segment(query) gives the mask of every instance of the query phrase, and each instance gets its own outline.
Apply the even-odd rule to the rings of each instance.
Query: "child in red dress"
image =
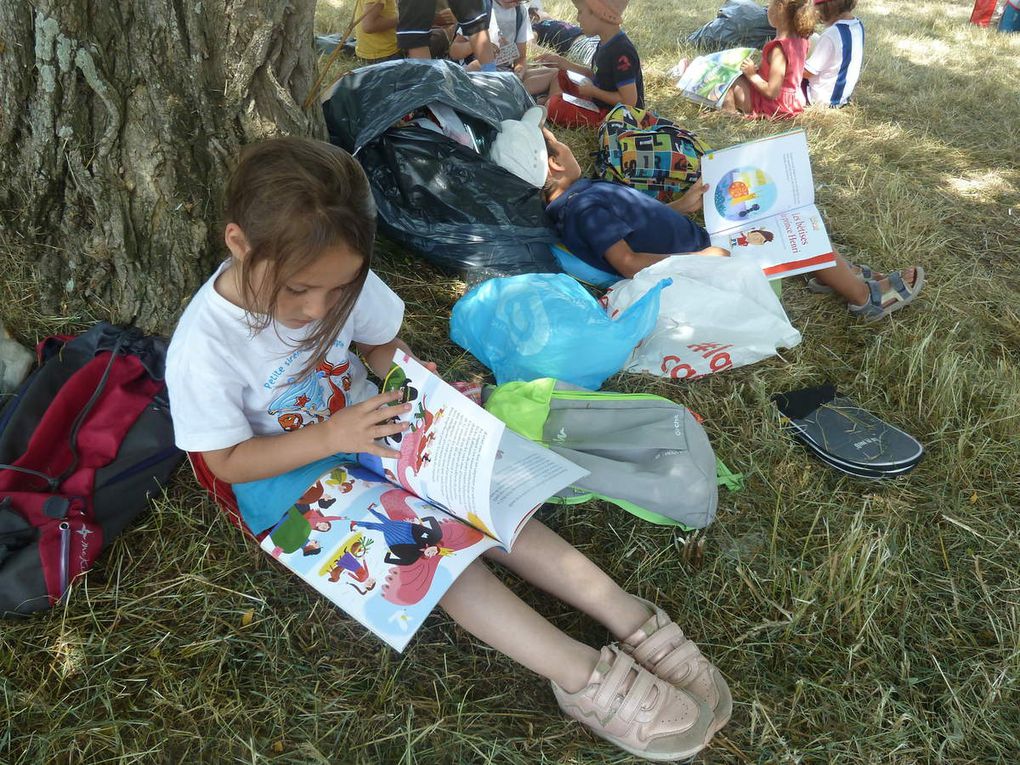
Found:
[[[737,79],[726,95],[723,105],[724,110],[763,117],[792,117],[802,112],[805,106],[805,97],[801,87],[808,48],[808,39],[815,27],[818,18],[812,0],[771,0],[767,13],[769,22],[777,29],[777,37],[765,45],[759,69],[749,57],[741,65],[742,76]]]

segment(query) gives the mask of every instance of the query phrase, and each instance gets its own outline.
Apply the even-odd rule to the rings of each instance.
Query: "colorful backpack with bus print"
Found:
[[[712,149],[693,133],[678,127],[670,120],[660,117],[653,112],[620,104],[609,112],[598,129],[597,136],[598,150],[595,155],[596,173],[600,178],[631,187],[666,203],[687,191],[700,177],[700,157]]]

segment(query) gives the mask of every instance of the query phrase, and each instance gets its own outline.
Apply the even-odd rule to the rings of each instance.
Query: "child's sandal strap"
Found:
[[[881,309],[883,291],[881,289],[877,280],[868,280],[866,283],[869,289],[869,299],[867,304]]]
[[[908,299],[911,295],[911,290],[905,283],[900,272],[896,271],[889,274],[888,277],[890,284],[902,300]]]
[[[867,301],[860,305],[849,305],[849,310],[853,313],[868,319],[880,317],[883,313],[882,302],[882,292],[877,280],[869,280],[864,283],[867,285],[869,292]]]

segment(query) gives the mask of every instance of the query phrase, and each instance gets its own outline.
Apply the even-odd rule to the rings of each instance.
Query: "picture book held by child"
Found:
[[[702,159],[702,180],[708,187],[705,193],[704,217],[713,245],[729,250],[732,257],[755,258],[767,277],[778,278],[828,268],[836,264],[836,258],[820,213],[814,203],[814,191],[806,135],[802,129],[738,145],[706,154]]]
[[[729,49],[696,58],[689,63],[682,62],[670,72],[672,77],[677,77],[676,86],[686,98],[701,105],[721,109],[726,93],[735,80],[741,75],[740,64],[754,53],[755,49],[742,47]]]
[[[411,411],[398,418],[409,423],[408,429],[387,438],[387,445],[400,452],[398,459],[359,454],[357,462],[341,463],[319,478],[263,540],[262,548],[398,651],[403,649],[453,581],[481,554],[494,546],[510,550],[519,530],[543,501],[588,473],[553,452],[522,438],[405,353],[398,351],[384,390],[402,390],[401,402],[412,405]]]
[[[593,101],[589,99],[580,97],[568,92],[564,92],[561,94],[564,101],[578,108],[595,113],[601,113],[600,107]],[[589,77],[570,70],[563,70],[568,81],[575,86],[592,86],[593,82]]]

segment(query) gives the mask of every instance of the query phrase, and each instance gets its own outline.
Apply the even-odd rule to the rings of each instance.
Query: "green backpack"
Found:
[[[528,382],[512,382],[497,386],[488,386],[483,393],[485,408],[516,432],[547,447],[588,470],[590,474],[549,501],[568,505],[600,497],[643,519],[656,524],[698,529],[708,526],[715,517],[718,501],[716,458],[705,431],[687,408],[656,395],[588,391],[547,377]]]

